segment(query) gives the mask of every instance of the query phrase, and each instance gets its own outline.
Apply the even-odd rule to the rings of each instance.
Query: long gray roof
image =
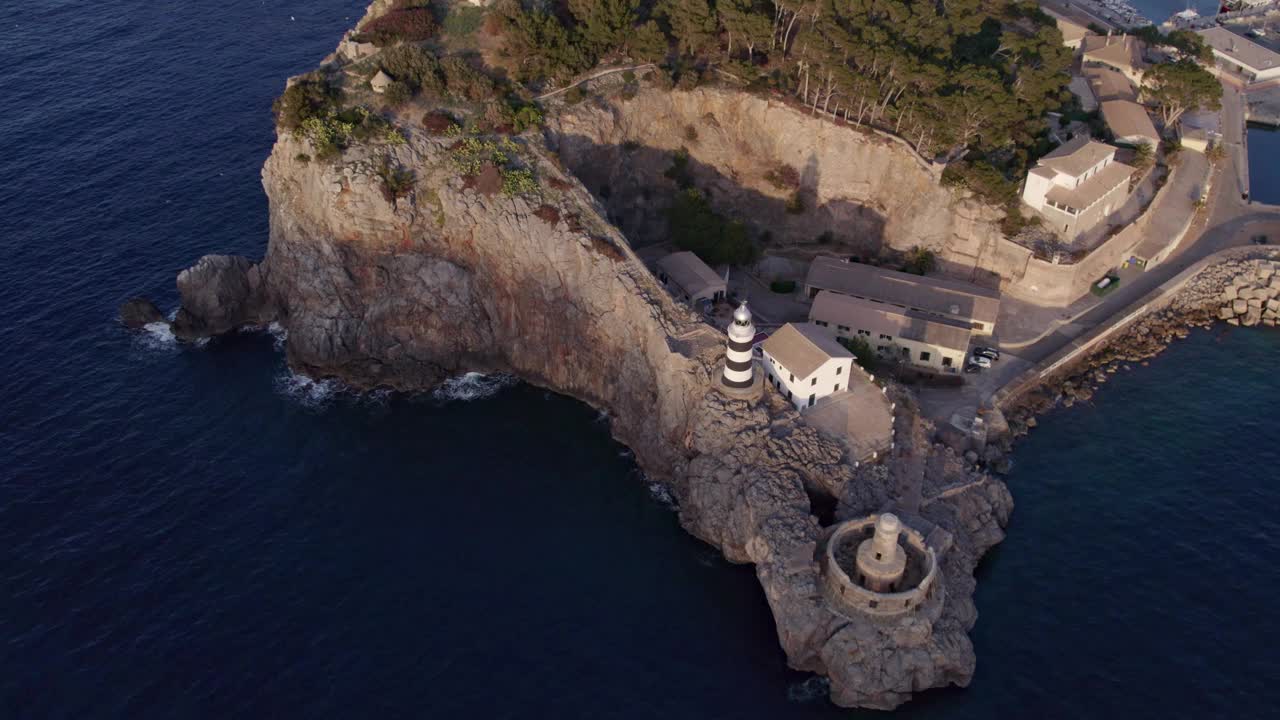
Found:
[[[961,321],[942,318],[911,310],[835,293],[824,291],[817,295],[810,311],[810,319],[836,323],[854,329],[865,330],[875,335],[882,334],[918,341],[963,352],[967,349],[972,333],[972,328]]]
[[[925,277],[853,262],[847,262],[831,257],[817,257],[811,263],[805,283],[810,287],[861,297],[948,316],[994,324],[999,313],[1000,294],[996,291],[968,283],[936,277]]]

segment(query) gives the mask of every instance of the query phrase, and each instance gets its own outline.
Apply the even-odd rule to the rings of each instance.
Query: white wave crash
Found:
[[[448,378],[432,391],[432,396],[441,402],[458,401],[473,401],[491,397],[505,389],[518,383],[518,379],[511,375],[501,374],[488,375],[477,372],[469,372],[462,375]]]

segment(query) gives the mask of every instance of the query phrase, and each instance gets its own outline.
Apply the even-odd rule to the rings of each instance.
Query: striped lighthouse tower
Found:
[[[756,330],[752,322],[752,316],[745,299],[733,314],[733,320],[727,329],[728,339],[727,354],[722,384],[730,388],[750,388],[753,382],[752,345]]]

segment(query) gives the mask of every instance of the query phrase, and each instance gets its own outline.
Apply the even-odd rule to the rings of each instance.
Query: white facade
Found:
[[[801,411],[814,406],[819,399],[847,390],[853,370],[853,355],[830,336],[807,323],[803,331],[789,323],[775,333],[762,347],[766,377],[782,395]]]
[[[734,312],[732,321],[727,330],[728,341],[723,381],[726,386],[733,388],[749,388],[753,382],[752,359],[752,342],[757,332],[745,300]]]

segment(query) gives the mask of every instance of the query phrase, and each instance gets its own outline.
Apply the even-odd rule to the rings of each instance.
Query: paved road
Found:
[[[1031,343],[1014,343],[998,366],[967,383],[962,390],[931,390],[921,394],[921,405],[927,416],[946,422],[955,414],[963,415],[987,403],[995,392],[1025,369],[1045,359],[1086,331],[1120,320],[1129,308],[1153,290],[1203,258],[1229,247],[1248,245],[1255,234],[1266,234],[1272,243],[1280,243],[1280,207],[1250,203],[1243,196],[1248,186],[1247,135],[1244,118],[1244,99],[1239,92],[1224,83],[1222,130],[1224,144],[1228,151],[1221,170],[1214,175],[1214,187],[1204,217],[1197,219],[1179,248],[1165,261],[1145,271],[1130,269],[1122,272],[1120,288],[1091,306],[1085,300],[1067,308],[1038,309],[1029,307],[1020,324],[1039,320],[1045,323],[1068,321]]]

